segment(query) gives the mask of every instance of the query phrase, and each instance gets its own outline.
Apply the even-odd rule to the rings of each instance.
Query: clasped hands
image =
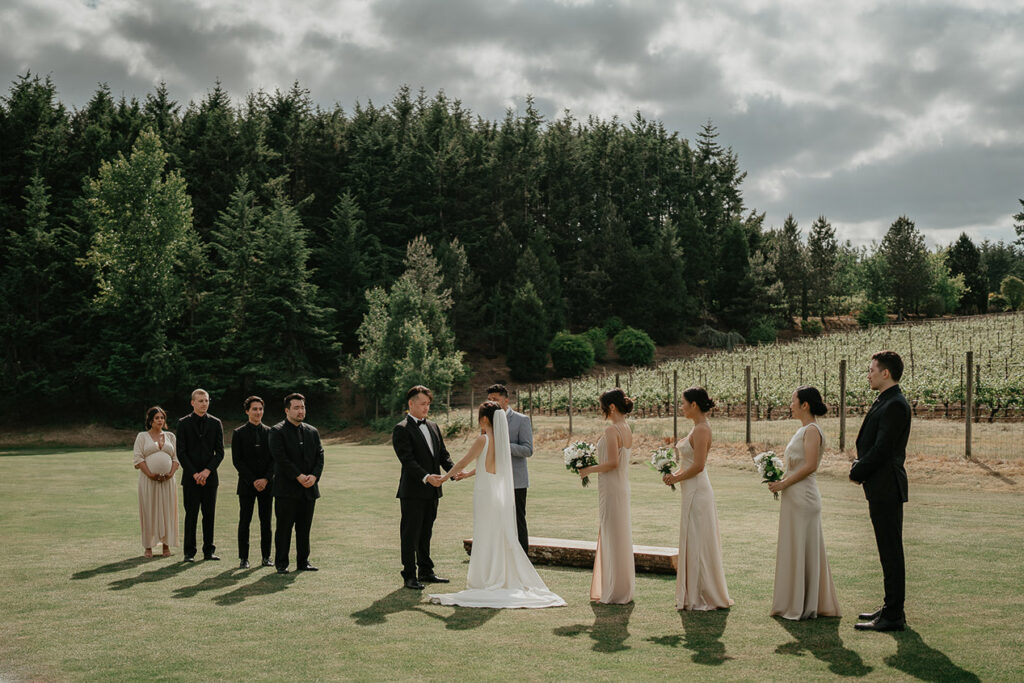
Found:
[[[207,480],[211,473],[209,469],[205,469],[192,475],[197,485],[201,486],[205,486]]]
[[[426,479],[426,483],[427,483],[435,487],[440,487],[446,479],[446,477],[439,474],[429,474]],[[455,481],[460,481],[472,475],[464,471],[460,471],[453,474],[449,473],[448,479]]]
[[[303,487],[308,488],[312,487],[316,483],[317,479],[315,475],[309,474],[300,474],[296,479]]]

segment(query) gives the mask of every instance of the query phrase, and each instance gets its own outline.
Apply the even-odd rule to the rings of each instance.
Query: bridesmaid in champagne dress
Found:
[[[685,416],[694,421],[694,427],[686,437],[676,444],[680,468],[675,472],[664,475],[663,480],[666,485],[682,482],[681,491],[682,499],[676,593],[676,609],[704,611],[726,608],[735,603],[729,596],[723,566],[719,531],[713,491],[705,467],[712,437],[706,414],[714,405],[704,388],[692,387],[683,392],[682,409]]]
[[[630,492],[628,469],[632,443],[632,433],[624,418],[633,409],[633,402],[619,387],[602,393],[600,401],[605,417],[612,423],[597,444],[598,465],[583,468],[579,473],[582,478],[594,473],[602,474],[599,478],[599,531],[590,596],[591,600],[607,604],[624,604],[632,602],[635,583],[635,573],[630,513]]]
[[[814,416],[826,414],[827,410],[817,389],[805,385],[794,392],[791,404],[792,415],[803,423],[785,449],[785,478],[768,486],[772,492],[781,492],[781,497],[774,593],[771,615],[793,620],[811,619],[820,616],[841,616],[824,545],[821,517],[822,506],[815,475],[824,447],[823,436]]]
[[[166,413],[157,405],[147,411],[146,423],[147,431],[138,433],[134,446],[134,467],[139,470],[138,491],[142,539],[145,557],[152,557],[152,549],[158,542],[163,544],[162,556],[170,556],[170,546],[178,546],[178,500],[174,474],[179,466],[176,456],[174,434],[163,430],[166,424]]]

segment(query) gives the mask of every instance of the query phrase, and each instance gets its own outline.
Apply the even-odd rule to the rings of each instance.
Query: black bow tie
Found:
[[[426,418],[422,420],[415,420],[416,424],[417,427],[422,426],[424,426],[427,422]]]

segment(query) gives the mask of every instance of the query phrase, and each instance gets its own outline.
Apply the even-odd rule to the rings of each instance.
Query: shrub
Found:
[[[817,336],[821,334],[823,330],[823,326],[820,320],[812,318],[801,321],[801,328],[804,333],[813,336]]]
[[[1012,309],[1017,310],[1021,308],[1024,303],[1024,281],[1017,277],[1011,275],[1004,278],[1001,283],[1000,292],[1005,298]]]
[[[594,354],[593,347],[588,339],[582,335],[574,335],[564,331],[557,333],[550,345],[550,352],[555,371],[562,376],[579,376],[594,365]]]
[[[617,316],[612,316],[605,321],[603,328],[607,338],[613,338],[621,331],[625,328],[625,324],[621,318]]]
[[[937,317],[941,316],[947,312],[946,300],[941,294],[935,293],[931,293],[926,295],[922,304],[922,311],[926,317]]]
[[[868,302],[857,315],[857,322],[863,329],[871,326],[885,324],[888,320],[886,307],[884,304],[876,302]]]
[[[759,345],[772,343],[777,340],[777,329],[773,322],[767,318],[759,318],[747,334],[747,339],[750,343]]]
[[[705,324],[698,328],[694,338],[694,343],[700,346],[715,348],[720,348],[731,349],[737,346],[747,343],[742,335],[735,331],[727,332],[723,332],[715,329]]]
[[[618,357],[625,363],[629,365],[649,365],[654,361],[655,345],[652,339],[646,332],[630,327],[626,327],[616,334],[613,340]]]
[[[591,344],[593,348],[595,361],[602,362],[606,359],[607,353],[607,335],[604,329],[600,327],[595,327],[588,330],[582,334]]]
[[[999,293],[990,293],[988,299],[988,312],[1003,312],[1010,309],[1010,304],[1006,297]]]

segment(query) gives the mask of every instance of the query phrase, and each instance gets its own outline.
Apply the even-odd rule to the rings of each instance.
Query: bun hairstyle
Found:
[[[797,399],[801,404],[806,403],[809,405],[810,413],[815,416],[822,416],[828,413],[828,407],[824,402],[817,388],[807,385],[799,387],[796,391]]]
[[[160,406],[154,406],[147,410],[145,425],[147,430],[151,428],[155,417],[159,414],[163,415],[166,424],[167,414]]]
[[[698,387],[694,386],[687,389],[683,392],[684,399],[691,403],[696,404],[702,413],[706,413],[714,407],[715,403],[709,396],[706,390],[702,387]]]
[[[478,423],[482,418],[486,417],[493,426],[493,417],[495,413],[501,409],[500,405],[493,401],[486,401],[481,403],[478,410]]]
[[[630,413],[633,409],[634,404],[632,399],[626,396],[623,390],[619,388],[615,388],[603,392],[600,397],[600,404],[604,415],[607,417],[610,411],[610,406],[614,405],[623,415]]]

